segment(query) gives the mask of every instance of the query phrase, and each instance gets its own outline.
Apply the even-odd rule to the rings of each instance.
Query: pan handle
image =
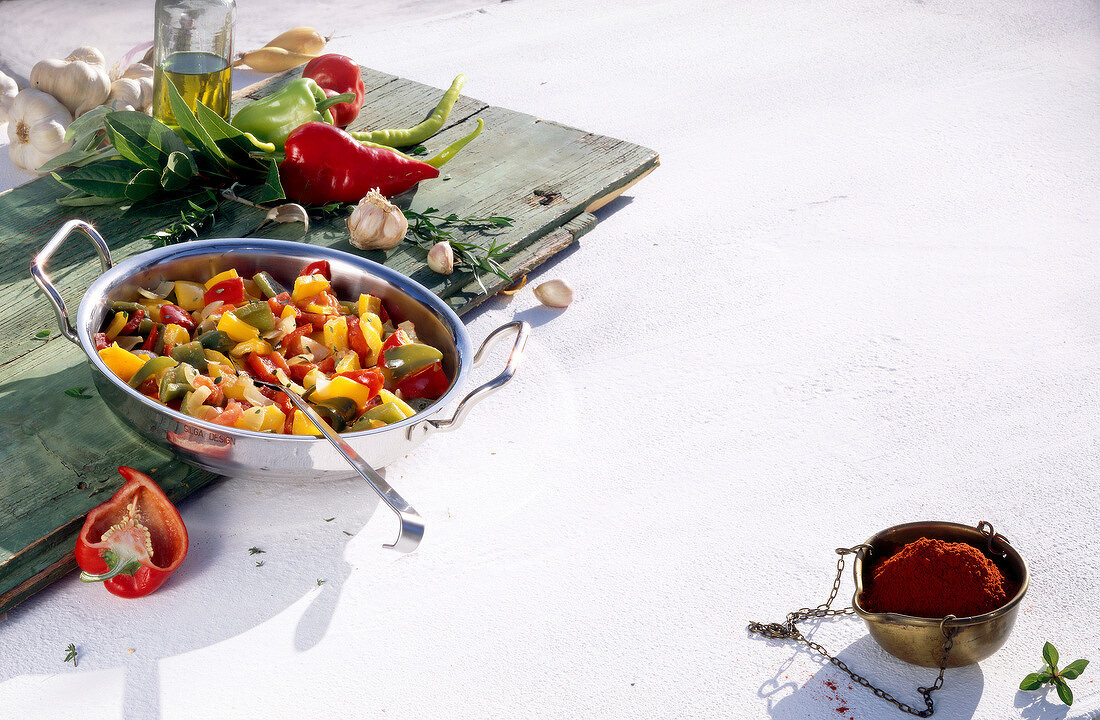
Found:
[[[45,265],[68,236],[75,230],[79,230],[95,245],[104,273],[112,267],[112,262],[109,248],[106,242],[93,226],[83,221],[74,219],[67,222],[59,228],[47,243],[32,259],[30,268],[32,277],[35,282],[51,302],[62,334],[73,343],[80,345],[77,334],[70,321],[68,312],[63,298],[46,273]]]
[[[479,367],[500,338],[514,330],[516,336],[505,369],[497,376],[468,393],[460,402],[450,420],[429,420],[421,424],[424,434],[452,431],[459,427],[474,405],[506,384],[511,380],[523,358],[524,351],[531,329],[529,323],[522,321],[515,321],[499,327],[487,336],[472,360],[473,367]]]

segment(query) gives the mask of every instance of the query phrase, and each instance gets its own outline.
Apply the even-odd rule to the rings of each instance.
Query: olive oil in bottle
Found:
[[[171,127],[177,125],[170,103],[166,82],[171,81],[189,107],[194,111],[199,101],[223,118],[228,118],[231,90],[231,68],[226,60],[212,53],[198,52],[177,52],[169,56],[157,70],[154,83],[153,116]]]
[[[156,0],[154,12],[154,33],[153,64],[154,70],[153,117],[171,126],[178,125],[171,109],[167,83],[172,82],[193,111],[199,101],[224,118],[228,120],[231,89],[231,68],[236,6],[236,0]]]

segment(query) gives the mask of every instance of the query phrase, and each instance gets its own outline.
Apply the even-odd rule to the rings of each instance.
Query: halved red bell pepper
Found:
[[[75,550],[76,561],[82,570],[81,580],[85,582],[103,582],[108,591],[120,597],[133,598],[149,594],[158,588],[181,564],[188,550],[188,534],[180,514],[158,485],[146,474],[123,465],[119,471],[127,481],[112,498],[89,513],[78,537]]]
[[[208,305],[213,302],[217,301],[221,301],[228,304],[239,304],[243,302],[245,297],[244,283],[242,278],[237,277],[224,280],[217,283],[204,293],[204,305]]]

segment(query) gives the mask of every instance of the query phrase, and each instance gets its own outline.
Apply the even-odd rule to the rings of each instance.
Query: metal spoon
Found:
[[[285,393],[294,405],[310,419],[322,434],[363,478],[367,481],[387,506],[397,515],[399,523],[399,536],[393,544],[384,544],[384,547],[405,553],[415,550],[423,537],[424,525],[421,517],[387,482],[371,465],[367,462],[339,435],[333,432],[328,425],[305,400],[292,390],[277,384],[254,379],[254,384]]]

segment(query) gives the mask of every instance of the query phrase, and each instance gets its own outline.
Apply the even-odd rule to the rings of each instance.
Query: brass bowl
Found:
[[[946,631],[956,630],[945,667],[957,667],[976,663],[990,656],[1005,643],[1015,622],[1020,603],[1028,588],[1029,574],[1025,561],[1003,537],[994,533],[992,526],[984,522],[975,527],[949,522],[930,521],[896,525],[880,532],[866,541],[871,550],[858,552],[853,567],[856,588],[852,603],[855,613],[865,620],[872,638],[888,653],[908,663],[935,668],[940,667]],[[892,613],[876,613],[865,610],[860,603],[862,593],[869,584],[876,566],[899,551],[903,546],[920,538],[936,539],[947,542],[963,542],[977,548],[997,565],[1008,581],[1019,589],[1003,606],[985,614],[943,620]]]

